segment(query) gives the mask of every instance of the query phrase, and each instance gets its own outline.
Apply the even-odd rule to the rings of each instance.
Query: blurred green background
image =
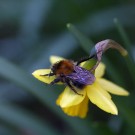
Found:
[[[135,91],[135,45],[135,0],[116,0],[118,1],[110,0],[82,0],[20,0],[0,0],[0,81],[0,135],[79,135],[135,135]],[[129,54],[128,58],[123,58],[117,51],[113,50],[107,51],[104,56],[103,60],[107,67],[105,77],[122,86],[130,92],[130,97],[119,97],[113,96],[113,99],[117,106],[119,111],[119,116],[113,116],[102,111],[91,103],[90,106],[87,118],[83,119],[70,117],[65,115],[60,108],[55,105],[55,101],[60,93],[61,93],[64,87],[60,86],[49,86],[36,80],[31,74],[34,70],[41,68],[46,68],[50,67],[49,59],[50,55],[56,55],[75,60],[79,60],[81,57],[88,56],[88,55],[93,44],[105,39],[112,39],[118,42],[128,50]],[[67,30],[66,23],[72,23],[71,27]]]

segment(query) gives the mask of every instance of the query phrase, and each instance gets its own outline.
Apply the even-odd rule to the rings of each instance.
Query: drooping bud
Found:
[[[97,43],[94,47],[95,48],[92,48],[90,55],[90,57],[96,57],[97,61],[96,65],[90,70],[92,71],[96,69],[96,68],[99,64],[102,58],[102,54],[107,50],[110,48],[118,50],[123,56],[126,56],[128,53],[121,45],[113,40],[109,39],[107,39],[102,41],[101,41]]]

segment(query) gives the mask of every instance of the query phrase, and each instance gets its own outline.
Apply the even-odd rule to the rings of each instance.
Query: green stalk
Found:
[[[118,20],[116,17],[114,20],[114,22],[119,33],[124,43],[125,47],[127,50],[129,54],[127,55],[125,61],[126,59],[127,66],[131,76],[133,80],[134,83],[135,81],[135,65],[134,61],[132,57],[131,47],[131,43],[122,25]]]

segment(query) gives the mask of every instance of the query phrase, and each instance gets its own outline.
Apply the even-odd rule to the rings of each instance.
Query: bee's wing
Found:
[[[85,69],[78,66],[75,66],[75,74],[74,72],[66,77],[68,78],[73,82],[77,82],[85,85],[89,85],[93,83],[95,80],[95,78],[93,74],[89,71]]]

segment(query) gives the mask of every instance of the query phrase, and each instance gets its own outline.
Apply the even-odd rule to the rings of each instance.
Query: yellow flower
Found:
[[[118,111],[116,106],[111,99],[111,95],[109,93],[122,96],[128,96],[129,94],[128,92],[121,87],[103,78],[102,77],[104,73],[105,69],[105,65],[102,63],[101,62],[97,68],[96,67],[95,74],[96,79],[95,82],[91,85],[86,86],[81,90],[77,89],[78,93],[83,94],[83,96],[81,96],[75,93],[68,87],[65,88],[64,92],[61,93],[56,102],[62,109],[67,115],[73,116],[77,116],[82,118],[86,117],[88,110],[88,106],[89,100],[94,104],[98,106],[101,109],[109,113],[116,115],[118,114]],[[41,81],[49,84],[51,82],[55,79],[55,76],[49,76],[51,77],[46,76],[42,76],[42,75],[50,73],[51,69],[40,69],[35,71],[31,74],[33,74],[35,78],[39,79]],[[63,59],[64,58],[53,56],[51,56],[50,59],[51,63],[53,64]]]

